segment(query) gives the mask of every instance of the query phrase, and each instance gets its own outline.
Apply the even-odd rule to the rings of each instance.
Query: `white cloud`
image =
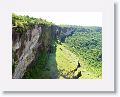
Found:
[[[27,15],[38,18],[46,19],[46,20],[54,23],[58,25],[61,24],[77,25],[86,26],[102,26],[102,13],[100,12],[15,12],[16,14],[21,15]]]

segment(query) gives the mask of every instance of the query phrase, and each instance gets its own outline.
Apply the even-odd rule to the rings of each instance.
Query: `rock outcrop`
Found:
[[[13,59],[14,68],[13,73],[13,79],[17,79],[22,78],[25,72],[27,67],[31,64],[31,62],[36,60],[37,54],[41,52],[43,50],[47,51],[50,45],[50,43],[51,39],[55,38],[59,35],[60,31],[59,33],[59,27],[55,26],[52,26],[48,27],[44,25],[40,26],[36,25],[35,26],[33,29],[29,30],[26,31],[28,32],[23,33],[19,33],[15,32],[15,28],[16,30],[15,26],[12,31],[13,35],[12,33],[12,43]],[[16,58],[13,57],[15,56]]]

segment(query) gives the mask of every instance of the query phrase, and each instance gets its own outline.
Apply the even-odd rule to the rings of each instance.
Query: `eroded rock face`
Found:
[[[28,30],[25,34],[20,37],[20,35],[18,33],[13,36],[16,37],[17,37],[16,40],[13,41],[13,51],[17,51],[15,52],[19,55],[17,56],[18,58],[18,64],[15,69],[13,76],[13,78],[22,78],[22,75],[23,77],[25,71],[27,67],[35,58],[36,50],[39,46],[40,45],[39,41],[38,41],[41,35],[42,31],[41,27],[35,26],[35,28],[31,30]]]

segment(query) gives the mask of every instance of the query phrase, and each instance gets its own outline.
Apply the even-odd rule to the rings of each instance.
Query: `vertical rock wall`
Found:
[[[12,61],[14,62],[12,62],[14,70],[13,68],[13,79],[18,79],[22,78],[26,70],[26,69],[31,63],[32,62],[36,60],[38,52],[40,54],[43,50],[47,52],[50,46],[51,40],[51,39],[58,38],[64,34],[65,35],[67,35],[71,34],[71,28],[70,30],[68,29],[64,30],[59,27],[55,25],[50,26],[42,25],[41,26],[35,25],[34,28],[31,29],[26,31],[27,32],[20,33],[15,31],[16,28],[13,28],[12,31],[12,48],[13,56]],[[61,34],[62,32],[63,34]]]
[[[41,50],[40,49],[48,51],[47,50],[50,42],[51,36],[55,37],[56,35],[56,33],[57,29],[53,27],[52,29],[52,27],[48,27],[44,25],[40,26],[35,25],[35,27],[33,29],[29,30],[26,31],[28,32],[22,33],[15,32],[15,28],[13,28],[12,33],[13,33],[12,38],[12,48],[13,54],[14,54],[12,59],[14,66],[13,78],[16,79],[22,78],[24,74],[27,67],[30,63],[36,59],[37,53],[40,53]],[[15,55],[16,59],[14,57]],[[52,35],[51,33],[52,31]]]
[[[13,38],[14,42],[13,40],[13,52],[16,52],[17,56],[16,54],[18,60],[18,64],[16,65],[15,70],[13,74],[13,78],[22,78],[22,75],[23,77],[25,71],[27,67],[35,58],[36,50],[39,46],[40,45],[39,40],[39,39],[41,35],[42,31],[41,27],[35,26],[35,28],[31,30],[29,30],[25,33],[21,35],[21,34],[13,32],[14,33]],[[17,37],[16,39],[14,38]],[[14,59],[13,60],[14,62]]]

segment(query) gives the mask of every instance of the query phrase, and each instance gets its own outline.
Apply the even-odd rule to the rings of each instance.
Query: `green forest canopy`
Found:
[[[37,18],[26,16],[16,15],[14,12],[12,15],[12,26],[15,27],[16,27],[16,32],[20,33],[24,32],[28,29],[31,29],[32,28],[36,25],[40,25],[43,26],[41,25],[50,26],[54,24],[51,22],[46,21],[45,19]]]

